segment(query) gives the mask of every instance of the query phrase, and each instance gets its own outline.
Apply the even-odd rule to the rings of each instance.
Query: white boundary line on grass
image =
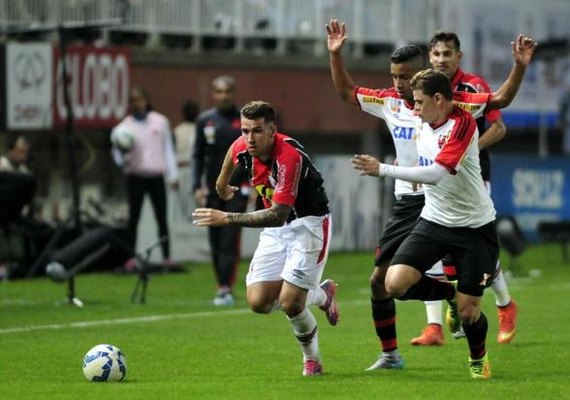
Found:
[[[57,324],[35,325],[0,329],[0,335],[7,334],[50,330],[71,329],[84,328],[105,325],[112,325],[153,322],[177,319],[187,319],[203,317],[207,317],[221,315],[232,315],[245,314],[251,312],[249,309],[235,309],[237,310],[213,311],[209,311],[190,313],[184,313],[161,315],[154,315],[139,317],[88,321]]]

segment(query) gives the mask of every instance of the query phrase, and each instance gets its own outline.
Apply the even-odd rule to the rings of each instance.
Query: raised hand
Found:
[[[340,52],[343,45],[347,38],[346,34],[347,30],[345,22],[341,23],[335,19],[331,19],[328,25],[326,25],[327,35],[327,45],[329,52],[333,53]]]
[[[517,38],[515,42],[511,42],[512,48],[512,53],[515,63],[524,66],[528,65],[532,59],[534,52],[536,48],[537,44],[532,38],[524,36],[522,33]]]

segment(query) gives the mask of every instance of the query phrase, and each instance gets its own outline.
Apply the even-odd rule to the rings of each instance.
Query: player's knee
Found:
[[[480,307],[472,304],[461,306],[461,304],[458,308],[458,312],[461,320],[463,324],[468,325],[475,323],[479,319],[481,311],[480,312]]]
[[[248,304],[251,310],[256,313],[263,314],[268,314],[273,310],[274,306],[274,301],[272,302],[266,298],[255,293],[248,293],[247,296]]]
[[[385,282],[385,290],[389,296],[396,298],[398,298],[402,297],[406,294],[408,290],[408,286],[403,283],[403,282],[393,279],[387,279]]]
[[[274,305],[260,302],[254,302],[256,301],[252,302],[249,302],[249,306],[252,311],[256,313],[263,314],[269,314],[272,310]]]
[[[373,297],[381,296],[386,294],[385,286],[385,282],[386,272],[387,267],[380,266],[376,266],[373,271],[370,277],[370,286]]]

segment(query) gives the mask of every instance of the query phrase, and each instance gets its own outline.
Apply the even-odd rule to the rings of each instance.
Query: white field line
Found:
[[[65,323],[61,324],[55,324],[35,325],[0,329],[0,335],[16,333],[22,333],[26,332],[71,329],[77,329],[107,325],[134,324],[141,323],[146,323],[179,319],[188,319],[208,317],[224,315],[239,315],[253,312],[249,309],[240,309],[217,311],[208,311],[189,313],[183,313],[160,315],[153,315],[140,317],[112,319]],[[340,304],[369,304],[369,300],[358,300],[354,301],[343,302]]]
[[[57,324],[35,325],[0,329],[0,334],[6,334],[28,332],[34,331],[53,330],[70,329],[85,328],[106,325],[111,325],[130,324],[154,322],[167,320],[200,318],[221,315],[230,315],[245,314],[251,312],[249,309],[235,309],[237,310],[214,311],[209,311],[190,313],[184,313],[161,315],[153,315],[140,317],[99,320]]]

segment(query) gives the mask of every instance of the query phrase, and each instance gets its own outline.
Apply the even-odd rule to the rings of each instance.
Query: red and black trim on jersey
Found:
[[[472,140],[477,128],[475,120],[470,113],[456,106],[448,118],[454,122],[452,127],[447,131],[441,130],[439,140],[441,150],[434,161],[447,169],[454,176],[457,172],[456,168],[463,158]]]
[[[233,159],[234,165],[239,163],[245,169],[251,184],[258,193],[261,200],[260,208],[270,208],[273,202],[294,207],[288,221],[305,216],[321,216],[329,213],[328,200],[323,184],[323,180],[321,175],[305,152],[303,147],[298,141],[280,133],[276,133],[272,158],[265,163],[256,158],[251,156],[247,150],[245,139],[241,137],[236,140],[233,145]]]
[[[454,91],[474,93],[492,93],[492,92],[487,82],[481,77],[475,74],[466,73],[460,67],[456,72],[452,80],[452,87]],[[484,115],[476,119],[477,124],[480,136],[486,132],[486,125],[485,121],[490,124],[502,118],[499,110],[489,110],[487,109]],[[485,181],[490,181],[490,159],[487,149],[482,149],[480,152],[480,161],[482,176]]]
[[[360,103],[358,100],[358,94],[363,96],[361,101],[365,103],[369,102],[378,103],[383,106],[385,98],[392,98],[399,99],[403,100],[404,105],[411,110],[414,108],[414,105],[409,103],[401,97],[397,91],[394,87],[382,89],[373,89],[362,87],[355,87],[353,91],[352,95],[357,104],[361,109]]]

